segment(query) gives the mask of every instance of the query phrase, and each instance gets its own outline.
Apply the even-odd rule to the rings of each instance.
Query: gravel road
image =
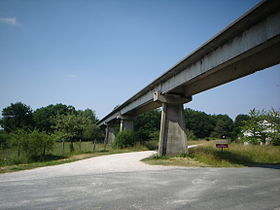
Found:
[[[151,151],[147,151],[96,157],[61,165],[45,167],[12,173],[0,174],[0,209],[18,209],[22,210],[39,209],[69,209],[124,210],[128,209],[135,210],[150,210],[189,209],[197,210],[208,209],[253,210],[280,209],[280,170],[275,168],[263,168],[259,167],[243,168],[192,168],[157,166],[152,166],[138,161],[155,153]]]
[[[70,176],[80,175],[95,174],[100,174],[116,172],[132,172],[152,170],[165,170],[169,168],[174,168],[176,167],[160,166],[154,166],[146,164],[140,161],[141,160],[152,155],[157,152],[151,151],[140,152],[126,153],[110,155],[95,157],[73,162],[60,165],[43,167],[34,169],[17,172],[2,174],[0,174],[0,182],[30,180],[49,178],[57,177]]]

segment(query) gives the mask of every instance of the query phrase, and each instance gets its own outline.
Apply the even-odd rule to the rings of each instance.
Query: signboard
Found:
[[[228,144],[216,144],[216,148],[228,148]]]
[[[225,141],[218,141],[216,144],[216,148],[221,148],[222,153],[224,148],[229,148],[229,146],[228,141],[224,140]]]

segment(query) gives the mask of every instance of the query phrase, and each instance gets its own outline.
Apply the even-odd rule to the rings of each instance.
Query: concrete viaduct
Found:
[[[186,152],[186,144],[185,125],[183,113],[183,104],[191,101],[193,95],[209,89],[237,79],[280,63],[280,1],[276,0],[268,0],[261,2],[192,53],[133,96],[98,122],[98,126],[106,125],[106,135],[105,142],[110,143],[114,138],[114,131],[111,126],[115,122],[120,122],[120,131],[127,129],[133,130],[133,119],[139,114],[162,106],[161,121],[159,143],[159,155],[171,155]]]

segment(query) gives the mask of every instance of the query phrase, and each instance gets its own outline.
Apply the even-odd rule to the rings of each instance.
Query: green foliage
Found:
[[[243,127],[246,121],[250,119],[250,117],[248,115],[240,114],[235,118],[232,134],[232,140],[237,140],[238,137],[241,136],[242,132],[241,128]]]
[[[134,145],[135,141],[135,137],[132,131],[130,130],[124,130],[124,131],[117,133],[117,134],[114,141],[112,143],[112,147],[115,148],[124,148],[129,147]]]
[[[55,130],[59,131],[65,134],[67,134],[67,138],[70,140],[81,138],[83,133],[84,129],[91,124],[90,120],[87,118],[80,115],[69,114],[67,115],[59,115],[54,118],[54,122],[55,124],[54,126]]]
[[[76,114],[77,113],[74,107],[72,106],[68,106],[63,104],[59,104],[53,105],[51,103],[51,105],[37,109],[33,114],[33,117],[35,124],[36,129],[47,132],[52,132],[54,131],[54,127],[53,129],[55,123],[53,119],[57,116],[60,115]]]
[[[204,138],[210,136],[210,135],[213,130],[215,126],[215,122],[211,117],[211,116],[203,112],[193,110],[188,108],[189,109],[185,109],[184,114],[185,112],[186,129],[191,130],[192,130],[194,135],[198,138]]]
[[[280,147],[275,147],[269,146],[263,147],[258,145],[256,146],[253,145],[247,146],[235,144],[231,144],[229,148],[223,152],[217,149],[213,146],[203,146],[194,148],[189,151],[189,156],[193,158],[198,161],[208,164],[209,166],[228,167],[232,167],[249,166],[265,164],[280,164]]]
[[[187,140],[197,140],[197,137],[195,136],[193,131],[188,129],[186,131]]]
[[[157,133],[154,132],[159,132],[160,126],[160,120],[161,114],[159,110],[157,108],[156,110],[152,110],[152,111],[141,114],[135,119],[134,123],[134,127],[136,135],[138,140],[143,141],[147,141],[152,140],[156,137],[153,135]]]
[[[82,110],[78,110],[78,115],[80,115],[84,117],[89,119],[91,122],[91,123],[96,124],[98,120],[94,111],[90,109],[85,109],[84,111]]]
[[[51,135],[46,134],[48,133],[37,131],[39,130],[34,130],[28,134],[27,139],[27,144],[24,145],[23,150],[30,158],[39,158],[37,157],[43,158],[46,154],[47,152],[51,151],[53,146],[54,142]]]
[[[37,130],[34,130],[30,132],[24,131],[26,130],[19,129],[11,134],[12,138],[12,146],[16,146],[18,151],[18,156],[20,156],[22,152],[29,159],[43,158],[46,154],[48,152],[52,149],[54,143],[53,138],[52,136],[44,132],[41,132]]]
[[[32,109],[28,106],[20,102],[13,104],[12,102],[11,105],[3,109],[2,114],[3,117],[1,121],[1,125],[4,129],[6,132],[10,132],[14,131],[18,129],[31,129],[33,126]]]
[[[2,130],[0,130],[0,149],[4,149],[8,147],[8,143],[10,138],[8,134]]]
[[[231,118],[227,115],[214,115],[212,117],[216,123],[214,129],[211,134],[212,137],[221,138],[230,138],[232,134],[233,126],[233,122]]]
[[[266,122],[267,117],[265,112],[263,111],[259,111],[255,109],[251,109],[249,113],[249,120],[245,121],[244,126],[242,126],[243,136],[242,134],[241,141],[243,142],[247,142],[253,144],[257,144],[261,142],[264,144],[265,144],[268,137],[269,137],[269,133],[268,130],[270,126],[270,124]]]

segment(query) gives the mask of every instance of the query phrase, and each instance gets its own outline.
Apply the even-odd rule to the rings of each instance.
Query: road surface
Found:
[[[133,209],[157,209],[161,210],[168,209],[246,209],[280,209],[280,169],[255,167],[247,168],[194,168],[151,166],[139,161],[155,152],[149,151],[97,157],[61,165],[52,166],[5,174],[0,174],[0,209],[112,209],[116,210]]]

